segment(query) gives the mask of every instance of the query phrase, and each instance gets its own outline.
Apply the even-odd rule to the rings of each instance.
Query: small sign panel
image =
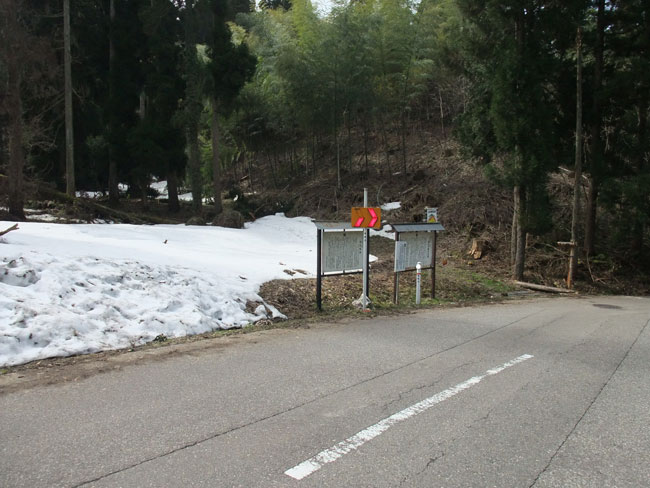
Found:
[[[340,232],[323,232],[323,273],[336,272],[345,272],[358,271],[363,268],[363,232],[356,231]]]
[[[406,271],[407,250],[407,246],[409,244],[405,241],[395,241],[395,248],[394,271],[397,272]]]
[[[370,228],[381,229],[381,208],[377,207],[351,207],[351,226],[357,228]]]
[[[438,208],[435,208],[425,207],[425,221],[428,223],[437,223],[438,221]]]
[[[433,232],[405,232],[400,234],[400,242],[407,242],[405,254],[404,265],[405,269],[414,268],[419,261],[423,267],[433,266]]]

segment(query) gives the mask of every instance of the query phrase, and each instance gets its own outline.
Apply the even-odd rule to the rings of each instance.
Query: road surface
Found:
[[[232,345],[208,347],[152,361],[144,360],[117,370],[57,384],[0,392],[0,487],[400,487],[650,487],[650,298],[621,297],[539,299],[479,307],[431,310],[412,314],[249,334]]]

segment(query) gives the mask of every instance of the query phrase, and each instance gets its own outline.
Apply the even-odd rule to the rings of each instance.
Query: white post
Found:
[[[421,301],[421,262],[417,262],[416,267],[416,305],[420,305]]]
[[[367,280],[368,274],[368,258],[367,260],[368,247],[369,229],[363,229],[363,280],[362,303],[362,310],[367,310],[368,300]],[[367,188],[364,188],[364,207],[368,207],[368,192]]]

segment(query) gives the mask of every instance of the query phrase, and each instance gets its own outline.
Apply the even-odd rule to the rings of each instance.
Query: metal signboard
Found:
[[[345,272],[358,271],[363,268],[363,232],[354,231],[338,232],[323,232],[322,242],[323,250],[323,273],[338,272]]]
[[[390,224],[395,233],[395,258],[394,291],[393,299],[395,304],[399,303],[399,276],[402,272],[416,270],[419,278],[422,269],[431,269],[431,297],[435,299],[435,288],[437,235],[438,231],[444,231],[444,227],[439,222],[410,222],[412,223]],[[437,214],[432,217],[437,218]]]
[[[405,241],[395,241],[395,247],[394,270],[396,272],[404,271],[408,268],[406,266],[407,254],[407,247],[408,243]]]
[[[370,228],[381,229],[381,208],[377,207],[351,207],[351,223],[354,228]]]
[[[404,254],[403,269],[415,268],[419,261],[423,267],[430,267],[433,263],[433,232],[406,232],[400,234],[400,242],[406,242]]]

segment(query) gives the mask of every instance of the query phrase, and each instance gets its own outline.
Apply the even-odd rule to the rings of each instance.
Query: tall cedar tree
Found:
[[[248,47],[244,42],[237,45],[233,44],[231,30],[226,21],[229,14],[227,6],[220,0],[210,0],[212,16],[212,31],[207,43],[207,53],[210,59],[208,67],[211,75],[210,80],[209,95],[212,111],[211,127],[214,204],[214,210],[217,215],[222,212],[221,189],[222,191],[219,151],[220,138],[219,115],[230,113],[234,101],[242,87],[255,73],[256,59],[249,52]]]
[[[167,180],[169,200],[169,210],[173,212],[180,210],[178,195],[178,182],[184,171],[186,160],[184,149],[184,137],[176,116],[184,90],[184,84],[181,74],[181,47],[182,27],[178,19],[178,10],[169,0],[154,0],[143,6],[140,15],[146,40],[143,62],[144,79],[145,111],[131,141],[131,146],[137,158],[137,172],[141,181],[148,185],[148,176],[152,174]]]
[[[24,173],[26,157],[30,148],[25,145],[28,131],[33,145],[35,138],[41,136],[39,122],[43,118],[42,107],[50,96],[53,73],[53,51],[49,39],[38,32],[34,25],[39,19],[30,8],[30,3],[24,0],[0,0],[0,120],[2,124],[3,139],[7,140],[8,204],[9,214],[18,219],[24,219]]]
[[[620,231],[629,245],[632,256],[637,259],[643,258],[644,241],[650,221],[650,154],[648,147],[650,139],[650,128],[648,124],[648,118],[650,114],[650,80],[648,76],[650,69],[650,5],[645,0],[630,0],[628,1],[612,1],[609,13],[612,17],[611,36],[611,48],[614,54],[614,70],[611,85],[616,88],[615,98],[619,101],[613,108],[613,128],[614,143],[617,152],[614,156],[618,178],[610,183],[605,190],[609,193],[608,199],[612,209],[620,211]]]
[[[185,132],[188,160],[187,166],[192,198],[192,210],[195,215],[200,216],[202,212],[203,186],[199,141],[199,131],[207,78],[204,59],[200,54],[198,46],[204,43],[209,31],[209,26],[205,26],[211,18],[208,0],[193,0],[184,2],[180,17],[182,22],[183,30],[183,75],[185,83],[185,94],[182,105],[183,109],[182,120]]]
[[[593,54],[593,80],[591,84],[592,98],[589,128],[589,135],[590,139],[588,165],[587,169],[590,174],[589,185],[587,192],[587,206],[585,218],[585,228],[584,251],[587,256],[593,255],[595,251],[596,223],[598,195],[604,175],[604,147],[602,130],[603,124],[603,84],[604,68],[605,34],[608,27],[606,17],[605,0],[595,0],[595,24],[593,38],[591,43]]]
[[[119,200],[118,181],[127,176],[133,164],[133,158],[128,141],[132,139],[139,120],[137,112],[142,85],[142,49],[145,44],[141,24],[138,14],[142,0],[111,0],[110,17],[109,92],[108,103],[106,107],[108,127],[107,139],[109,147],[109,200],[115,204]]]

